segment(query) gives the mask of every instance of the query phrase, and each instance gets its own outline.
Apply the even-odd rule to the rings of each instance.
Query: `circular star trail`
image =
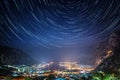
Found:
[[[89,43],[89,40],[94,39],[104,38],[109,34],[114,31],[120,29],[120,1],[118,0],[1,0],[0,3],[0,44],[5,45],[11,45],[18,46],[22,45],[22,46],[30,44],[31,45],[39,45],[43,47],[59,47],[71,45],[78,44],[83,41],[88,41]]]

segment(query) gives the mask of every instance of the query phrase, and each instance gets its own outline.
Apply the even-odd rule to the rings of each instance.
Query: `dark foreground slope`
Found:
[[[107,48],[108,48],[108,53],[105,53],[108,55],[110,56],[106,56],[102,61],[97,67],[96,70],[101,70],[107,72],[119,72],[120,70],[120,31],[118,31],[113,33],[112,33],[109,39]],[[111,52],[110,54],[109,50],[111,50]]]
[[[24,64],[29,65],[34,64],[37,62],[27,54],[21,50],[13,48],[8,47],[0,46],[0,63],[5,64],[19,65]]]

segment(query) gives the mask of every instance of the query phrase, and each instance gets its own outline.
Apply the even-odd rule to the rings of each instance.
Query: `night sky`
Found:
[[[44,61],[58,60],[59,61],[63,60],[64,61],[74,60],[78,60],[82,63],[86,64],[92,62],[91,58],[92,59],[94,58],[95,50],[97,45],[102,41],[106,40],[112,32],[116,31],[116,30],[120,29],[120,0],[0,0],[0,45],[2,45],[21,49],[41,62]]]

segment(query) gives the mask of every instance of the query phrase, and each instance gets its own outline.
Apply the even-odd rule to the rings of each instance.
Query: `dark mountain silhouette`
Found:
[[[21,65],[19,64],[23,65],[21,64],[29,65],[37,63],[37,61],[36,61],[27,54],[21,50],[13,48],[8,47],[0,46],[0,63],[4,64],[5,66],[6,64],[13,65]]]
[[[112,33],[109,39],[108,44],[106,47],[106,53],[104,57],[102,58],[101,62],[96,68],[96,70],[101,70],[107,72],[118,72],[120,69],[120,31],[119,31]]]

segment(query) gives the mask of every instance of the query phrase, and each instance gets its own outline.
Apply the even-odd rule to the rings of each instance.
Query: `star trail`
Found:
[[[86,45],[87,44],[91,44],[97,41],[100,41],[106,39],[109,34],[116,30],[120,29],[120,1],[118,0],[1,0],[0,3],[0,43],[1,45],[18,47],[21,48],[29,46],[33,47],[37,46],[37,48],[41,47],[48,48],[53,48],[74,47],[79,46],[81,47]]]

